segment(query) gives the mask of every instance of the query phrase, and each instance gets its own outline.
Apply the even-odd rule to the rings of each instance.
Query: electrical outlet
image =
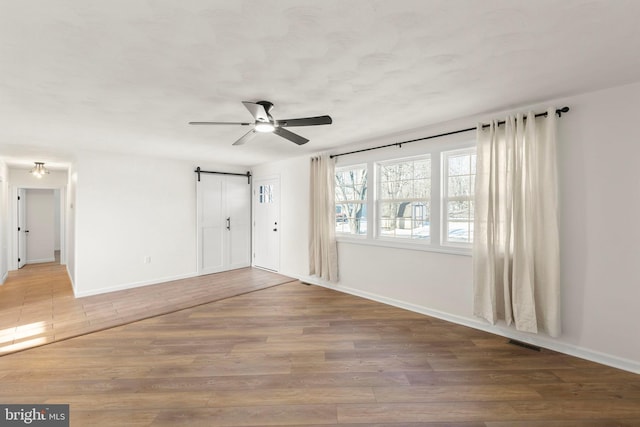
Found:
[[[144,263],[146,264],[150,264],[151,262],[151,257],[149,256],[145,256],[144,259]]]

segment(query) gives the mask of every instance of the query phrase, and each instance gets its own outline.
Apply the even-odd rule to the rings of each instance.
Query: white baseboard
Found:
[[[31,260],[27,260],[26,263],[27,264],[47,263],[56,261],[55,260],[55,257],[51,257],[53,258],[48,258]]]
[[[72,289],[74,293],[74,297],[76,294],[76,287],[74,282],[73,277],[70,271],[69,270],[69,266],[68,263],[65,267],[68,277],[69,280],[72,286]]]
[[[8,273],[10,272],[6,271],[0,280],[0,285],[4,284],[7,278],[8,278]]]
[[[375,294],[349,287],[335,284],[325,281],[313,276],[303,276],[292,274],[281,273],[307,283],[331,289],[337,291],[353,295],[422,314],[505,337],[580,358],[634,373],[640,374],[640,362],[628,359],[563,342],[544,335],[536,335],[520,332],[505,326],[488,324],[473,318],[464,317],[440,311]]]
[[[113,286],[90,290],[88,291],[78,291],[75,286],[73,288],[75,297],[78,298],[96,295],[111,292],[158,284],[164,283],[172,281],[190,278],[198,276],[197,272],[149,280],[117,285]]]

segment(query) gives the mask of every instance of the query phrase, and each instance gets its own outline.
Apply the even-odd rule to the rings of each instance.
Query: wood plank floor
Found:
[[[327,289],[293,282],[152,318],[0,358],[0,403],[69,403],[72,426],[324,426],[347,425],[372,426],[474,426],[496,427],[519,426],[640,426],[640,376],[550,351],[537,352],[508,344],[504,338]]]
[[[0,287],[0,355],[14,352],[158,315],[287,282],[293,279],[277,274],[250,268],[192,278],[82,298],[75,298],[65,267],[55,263],[25,265],[21,270],[11,272],[5,284]]]

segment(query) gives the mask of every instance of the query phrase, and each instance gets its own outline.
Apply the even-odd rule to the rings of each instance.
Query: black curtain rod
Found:
[[[213,171],[208,171],[200,170],[202,169],[198,166],[194,172],[197,173],[198,177],[197,178],[198,182],[200,182],[200,178],[202,173],[211,174],[231,175],[236,176],[242,176],[247,178],[248,180],[248,184],[252,183],[251,182],[251,175],[250,171],[247,171],[246,174],[238,173],[221,172]]]
[[[330,155],[330,158],[333,158],[347,155],[369,151],[390,147],[395,146],[400,147],[404,144],[420,141],[436,138],[472,131],[477,129],[477,127],[468,128],[425,137],[388,144],[364,149],[347,152],[338,154]],[[570,108],[566,106],[556,110],[556,114],[561,117],[563,113],[569,112]],[[545,117],[549,114],[546,112],[535,114],[535,117]],[[502,125],[506,121],[499,121],[497,125]],[[489,127],[489,124],[484,124],[483,128]]]

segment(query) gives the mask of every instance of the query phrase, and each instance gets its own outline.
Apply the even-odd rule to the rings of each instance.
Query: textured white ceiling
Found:
[[[0,156],[11,162],[28,161],[66,162],[78,148],[227,163],[247,166],[363,141],[460,117],[517,106],[639,80],[640,72],[640,1],[516,0],[321,0],[224,0],[0,0]],[[266,99],[276,104],[272,114],[277,119],[330,114],[334,125],[290,129],[312,140],[302,147],[272,135],[260,135],[245,146],[231,146],[247,127],[189,126],[187,121],[251,121],[251,117],[240,102]]]

